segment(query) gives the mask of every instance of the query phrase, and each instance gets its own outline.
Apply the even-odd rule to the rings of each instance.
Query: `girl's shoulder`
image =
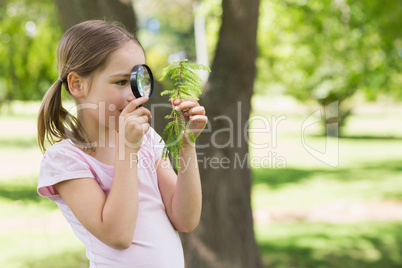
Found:
[[[68,167],[67,163],[76,162],[81,162],[86,160],[87,154],[77,146],[69,139],[65,139],[52,145],[51,147],[47,149],[43,157],[42,162],[42,167],[44,163],[45,164],[52,166],[56,165],[56,163],[61,167]],[[54,163],[51,165],[48,163]]]
[[[58,173],[61,177],[67,174],[77,173],[80,175],[90,176],[93,177],[92,172],[93,167],[95,164],[91,161],[91,157],[74,144],[72,141],[67,139],[54,144],[46,151],[42,159],[41,164],[40,171],[40,175],[48,175],[44,177],[51,177]]]
[[[51,147],[47,149],[44,155],[44,159],[45,158],[53,156],[62,156],[69,155],[84,156],[85,154],[82,150],[75,145],[71,140],[67,139],[66,139],[52,145]]]
[[[46,151],[42,160],[38,178],[38,191],[39,195],[48,197],[53,200],[57,200],[61,198],[56,192],[53,186],[60,182],[72,179],[85,178],[95,178],[91,167],[85,156],[85,153],[74,145],[70,140],[63,140],[53,145]]]

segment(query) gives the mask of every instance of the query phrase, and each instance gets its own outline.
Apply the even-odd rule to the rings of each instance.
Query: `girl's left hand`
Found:
[[[194,135],[195,139],[198,137],[205,127],[208,120],[207,116],[205,114],[205,108],[198,103],[198,102],[194,100],[189,100],[179,99],[173,100],[172,98],[172,104],[174,108],[178,111],[182,111],[184,118],[188,128]],[[192,143],[186,134],[183,139],[183,145]]]

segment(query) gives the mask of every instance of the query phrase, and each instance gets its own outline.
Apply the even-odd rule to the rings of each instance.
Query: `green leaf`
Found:
[[[195,138],[194,134],[190,131],[189,130],[188,135],[189,137],[192,142],[195,142]]]
[[[209,67],[199,64],[193,64],[185,63],[189,60],[185,59],[185,60],[176,61],[162,70],[162,80],[168,77],[173,80],[174,84],[172,89],[164,90],[160,95],[169,95],[171,100],[172,98],[189,99],[198,100],[198,96],[202,93],[201,85],[202,79],[193,71],[202,70],[210,71]],[[163,139],[166,135],[167,137],[162,154],[165,160],[170,152],[175,167],[178,172],[180,169],[179,164],[180,150],[182,149],[183,135],[182,133],[187,133],[191,141],[195,143],[195,137],[193,133],[187,129],[186,122],[181,118],[182,113],[172,109],[172,112],[164,118],[173,120],[167,124],[162,135]]]
[[[211,72],[211,69],[207,66],[200,64],[183,64],[183,67],[186,68],[193,70],[203,70]]]

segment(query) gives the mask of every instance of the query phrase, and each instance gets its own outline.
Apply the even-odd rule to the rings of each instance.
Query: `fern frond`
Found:
[[[161,95],[161,96],[166,95],[170,95],[176,93],[176,91],[174,90],[166,90],[162,92]]]
[[[167,76],[174,72],[177,68],[177,66],[171,65],[170,65],[166,67],[162,70],[162,78],[161,76],[160,81],[164,80]]]
[[[190,83],[196,88],[201,86],[199,85],[203,82],[202,81],[199,77],[189,76],[186,76],[181,78],[184,78],[184,82]]]
[[[209,67],[199,64],[193,64],[187,63],[187,59],[184,60],[176,61],[162,70],[162,76],[160,80],[163,80],[169,78],[174,81],[173,89],[165,90],[160,95],[169,95],[170,99],[189,99],[198,100],[198,97],[202,92],[201,86],[202,80],[195,71],[203,70],[211,72]],[[183,133],[186,133],[192,142],[195,142],[195,135],[187,128],[186,123],[180,116],[180,113],[173,109],[169,115],[165,116],[166,119],[174,119],[167,124],[162,135],[162,140],[166,135],[167,137],[164,148],[163,149],[162,156],[165,160],[170,152],[174,161],[175,168],[179,171],[179,164],[180,150],[182,149]]]
[[[200,64],[187,64],[183,65],[185,67],[183,68],[194,70],[202,70],[206,71],[211,72],[210,68],[207,66]]]

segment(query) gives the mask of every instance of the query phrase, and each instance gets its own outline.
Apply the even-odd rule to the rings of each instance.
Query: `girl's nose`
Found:
[[[132,91],[131,92],[131,87],[130,90],[127,96],[127,101],[130,102],[134,100],[135,98],[135,97]]]

